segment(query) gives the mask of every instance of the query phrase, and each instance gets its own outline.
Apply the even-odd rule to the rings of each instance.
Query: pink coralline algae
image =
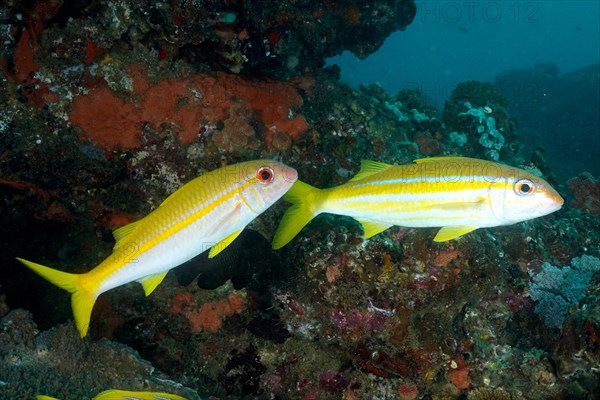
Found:
[[[339,372],[329,370],[322,372],[319,376],[319,386],[325,391],[331,394],[341,393],[349,384],[349,380],[343,372]]]
[[[333,309],[330,315],[330,319],[333,324],[339,328],[353,331],[357,330],[364,333],[369,333],[378,331],[383,327],[386,318],[383,314],[369,311],[362,313],[357,310],[346,310],[337,308],[339,309]]]

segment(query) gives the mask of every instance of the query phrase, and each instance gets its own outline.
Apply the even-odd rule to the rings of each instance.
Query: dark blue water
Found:
[[[467,80],[495,82],[500,75],[502,89],[510,104],[511,114],[519,121],[520,137],[525,152],[539,146],[545,147],[549,160],[560,177],[565,179],[584,170],[600,175],[600,2],[596,0],[572,1],[419,1],[417,15],[413,23],[403,32],[397,32],[389,37],[379,51],[362,61],[348,52],[329,60],[329,64],[337,64],[341,67],[343,80],[354,86],[366,83],[379,82],[387,91],[394,93],[401,89],[418,88],[441,110],[446,99],[459,82]]]

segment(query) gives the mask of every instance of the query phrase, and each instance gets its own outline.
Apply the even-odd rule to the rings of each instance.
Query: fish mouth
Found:
[[[553,193],[549,192],[551,193],[547,193],[545,204],[545,211],[544,215],[547,215],[561,209],[564,203],[564,199],[557,193],[555,192]]]
[[[297,181],[298,177],[298,173],[295,169],[291,168],[285,168],[287,169],[283,169],[282,173],[283,177],[286,182],[293,183]]]
[[[556,191],[552,190],[547,193],[547,196],[551,203],[555,205],[555,210],[557,210],[561,208],[564,203],[564,200]]]

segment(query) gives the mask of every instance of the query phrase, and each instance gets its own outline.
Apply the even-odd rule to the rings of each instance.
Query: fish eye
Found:
[[[533,193],[535,189],[535,185],[534,182],[528,179],[521,179],[516,182],[515,186],[515,190],[516,194],[521,195],[528,195]]]
[[[256,176],[260,183],[264,184],[268,184],[272,182],[274,178],[274,171],[269,167],[264,166],[259,169]]]

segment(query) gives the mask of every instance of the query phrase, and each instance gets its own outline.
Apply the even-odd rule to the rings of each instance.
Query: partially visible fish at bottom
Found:
[[[189,400],[186,398],[178,395],[160,392],[124,391],[126,390],[107,390],[92,398],[92,400]],[[45,395],[37,395],[35,400],[59,400],[59,399]]]

